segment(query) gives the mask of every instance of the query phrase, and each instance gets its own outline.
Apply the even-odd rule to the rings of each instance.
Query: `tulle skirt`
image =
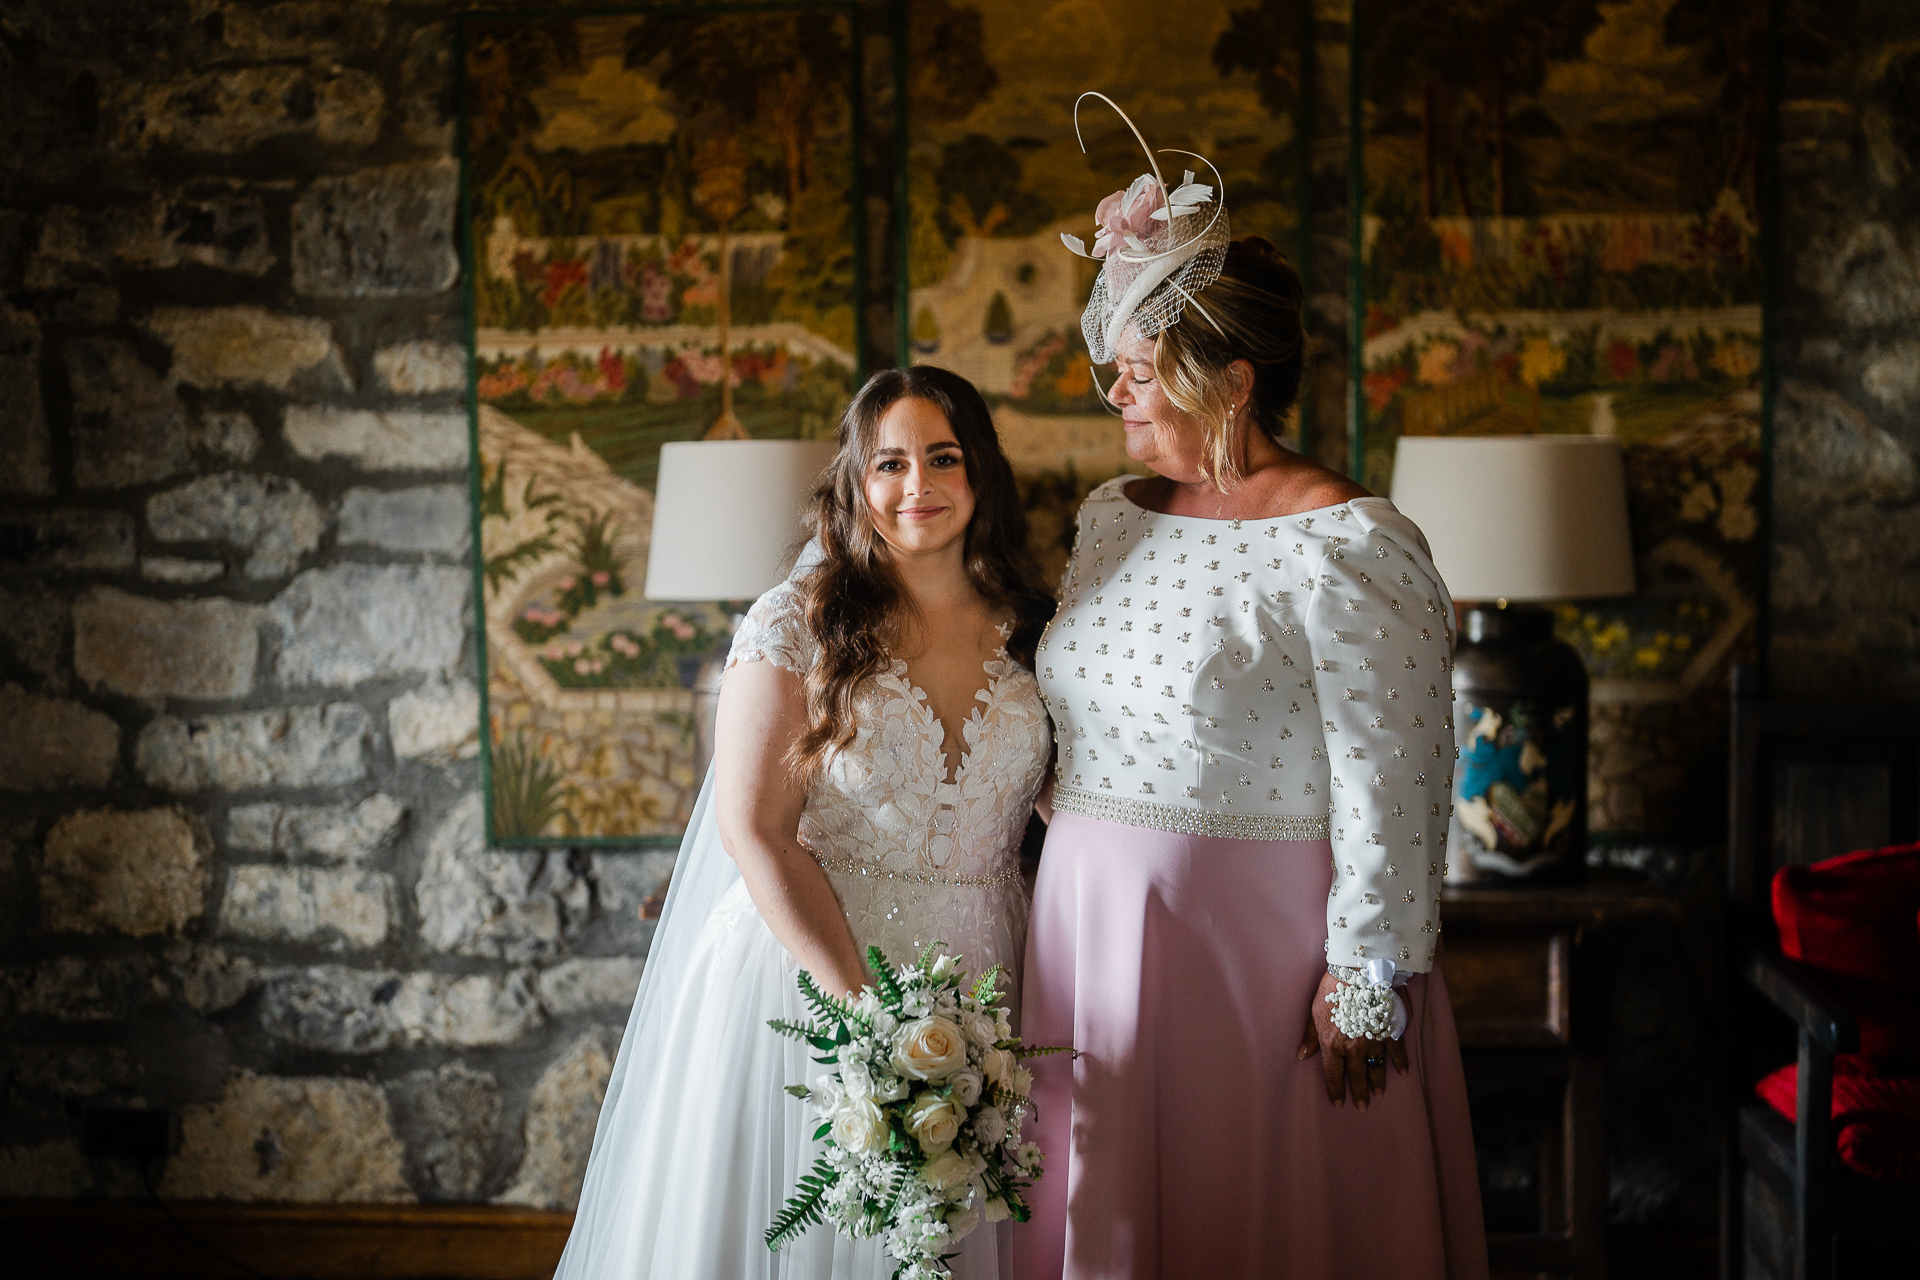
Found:
[[[897,1267],[878,1239],[851,1242],[822,1224],[776,1255],[765,1247],[762,1234],[820,1151],[811,1134],[819,1122],[802,1102],[781,1092],[787,1084],[808,1083],[830,1068],[812,1062],[807,1046],[774,1034],[767,1021],[808,1016],[795,986],[797,966],[757,913],[743,883],[735,881],[700,929],[676,990],[667,993],[653,1077],[631,1081],[625,1088],[646,1091],[634,1132],[622,1134],[617,1150],[597,1141],[576,1224],[557,1273],[558,1280],[885,1280]],[[983,1225],[962,1242],[952,1269],[961,1280],[1002,1280],[1009,1275],[1007,1224]]]
[[[1031,1044],[1074,1044],[1083,1056],[1035,1063],[1037,1117],[1027,1128],[1046,1154],[1045,1175],[1032,1194],[1033,1221],[1015,1232],[1015,1262],[1020,1280],[1148,1280],[1153,1277],[1262,1278],[1377,1274],[1399,1280],[1485,1280],[1487,1261],[1464,1078],[1444,977],[1438,967],[1407,986],[1409,1074],[1388,1073],[1388,1090],[1364,1111],[1327,1102],[1321,1058],[1295,1059],[1312,996],[1324,970],[1325,907],[1331,879],[1328,842],[1270,842],[1186,836],[1058,813],[1051,823],[1037,882],[1025,971],[1023,1037]]]

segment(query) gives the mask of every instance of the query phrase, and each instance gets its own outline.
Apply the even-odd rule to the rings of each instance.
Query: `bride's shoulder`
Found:
[[[763,594],[742,618],[735,632],[727,664],[729,668],[739,663],[766,660],[803,676],[813,665],[816,647],[806,621],[804,595],[792,577]]]

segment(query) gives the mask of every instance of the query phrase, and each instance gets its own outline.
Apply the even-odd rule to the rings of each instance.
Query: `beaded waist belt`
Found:
[[[1017,862],[1002,872],[990,875],[945,874],[890,870],[857,860],[819,851],[802,842],[823,870],[875,879],[927,885],[974,888],[990,888],[1014,883],[1020,879],[1021,873]]]
[[[1217,812],[1135,800],[1056,784],[1053,799],[1054,810],[1132,826],[1190,835],[1272,841],[1321,841],[1330,839],[1330,822],[1326,816]]]

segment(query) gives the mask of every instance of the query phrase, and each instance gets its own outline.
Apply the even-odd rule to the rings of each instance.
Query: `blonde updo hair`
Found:
[[[1231,242],[1219,278],[1195,295],[1178,320],[1155,337],[1154,371],[1172,404],[1206,424],[1209,443],[1201,462],[1202,473],[1223,494],[1240,480],[1234,423],[1245,421],[1277,445],[1298,399],[1308,350],[1302,320],[1304,289],[1299,274],[1266,238],[1251,235]],[[1228,367],[1237,360],[1246,360],[1254,370],[1253,392],[1239,414],[1230,416],[1235,394]]]

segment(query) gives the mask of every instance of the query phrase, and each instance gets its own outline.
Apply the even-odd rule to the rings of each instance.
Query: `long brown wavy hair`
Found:
[[[1002,450],[987,406],[970,381],[944,369],[922,365],[876,372],[856,395],[839,421],[837,453],[814,492],[808,522],[823,557],[795,583],[819,655],[805,681],[809,728],[791,749],[790,760],[803,777],[814,776],[830,754],[854,740],[853,699],[858,686],[890,662],[892,648],[914,607],[875,529],[863,484],[879,444],[879,423],[888,409],[908,397],[927,401],[943,411],[960,449],[975,508],[965,534],[964,567],[980,597],[1014,614],[1008,653],[1031,669],[1037,640],[1056,607],[1027,556],[1028,525],[1011,467]]]

